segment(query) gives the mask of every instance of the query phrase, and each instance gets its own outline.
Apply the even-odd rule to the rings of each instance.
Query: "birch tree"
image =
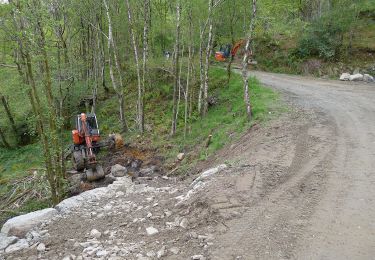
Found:
[[[108,51],[109,55],[108,59],[110,75],[112,83],[113,88],[115,91],[118,97],[119,106],[120,120],[122,126],[122,130],[126,132],[128,128],[125,116],[125,105],[123,85],[120,66],[116,51],[116,46],[113,37],[112,21],[111,19],[110,12],[107,0],[103,0],[103,4],[104,4],[108,22]],[[114,60],[119,80],[119,86],[118,84],[114,72],[112,61],[112,55]]]
[[[179,74],[180,68],[179,70],[180,62],[179,64],[180,46],[180,33],[181,27],[180,29],[181,9],[181,4],[180,0],[177,0],[176,9],[176,37],[174,57],[174,79],[173,98],[172,119],[171,134],[172,136],[176,134],[177,122],[177,106],[179,87]]]
[[[244,98],[246,109],[247,119],[250,121],[252,117],[252,110],[250,97],[249,88],[249,82],[248,73],[247,66],[248,68],[248,63],[251,53],[251,46],[253,41],[253,37],[255,25],[256,14],[257,8],[256,4],[256,0],[252,0],[252,18],[250,22],[249,30],[248,34],[245,49],[245,53],[242,62],[242,75],[244,86]]]

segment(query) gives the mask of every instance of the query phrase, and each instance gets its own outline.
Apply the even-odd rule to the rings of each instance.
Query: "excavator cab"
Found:
[[[99,151],[100,131],[98,127],[97,119],[95,114],[88,114],[82,113],[77,115],[75,119],[75,128],[72,132],[73,146],[72,160],[74,169],[78,171],[84,171],[83,178],[91,181],[99,179],[104,177],[104,172],[101,166],[97,164],[96,155]]]

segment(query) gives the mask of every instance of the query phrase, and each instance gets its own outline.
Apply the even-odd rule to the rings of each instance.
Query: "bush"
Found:
[[[339,55],[342,46],[343,40],[343,36],[346,31],[346,29],[341,22],[330,17],[324,17],[317,20],[308,26],[306,32],[302,36],[297,48],[294,52],[295,55],[300,58],[317,57],[327,60],[331,60],[335,58]]]

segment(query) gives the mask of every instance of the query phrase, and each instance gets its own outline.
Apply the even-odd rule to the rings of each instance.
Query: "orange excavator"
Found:
[[[236,54],[242,45],[246,43],[247,42],[243,39],[242,39],[235,43],[235,44],[232,49],[230,45],[227,45],[225,49],[221,49],[220,51],[216,52],[215,53],[215,57],[216,61],[223,62],[225,62],[230,56],[235,57],[236,55]]]
[[[101,165],[98,164],[96,156],[100,149],[101,145],[99,142],[100,140],[100,132],[98,126],[97,119],[95,114],[88,114],[82,113],[76,116],[75,122],[76,126],[72,133],[73,143],[72,160],[74,169],[80,172],[84,171],[81,178],[90,181],[94,181],[105,177],[104,171]]]

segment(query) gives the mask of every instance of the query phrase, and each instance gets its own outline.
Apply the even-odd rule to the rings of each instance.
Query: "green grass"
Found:
[[[161,147],[167,142],[174,145],[168,147],[168,149],[162,149],[168,160],[174,160],[177,152],[194,152],[191,158],[186,160],[186,169],[188,169],[189,164],[195,160],[204,160],[229,142],[237,138],[253,124],[256,122],[265,122],[270,118],[284,111],[285,109],[279,100],[279,95],[275,92],[268,88],[262,87],[256,79],[252,78],[250,82],[251,90],[251,100],[253,108],[253,120],[249,123],[246,117],[245,106],[243,99],[243,83],[240,75],[233,73],[231,80],[228,86],[226,84],[226,73],[224,69],[214,67],[211,71],[210,76],[211,80],[211,89],[209,95],[217,98],[217,104],[209,108],[207,116],[201,120],[197,119],[191,122],[191,132],[185,137],[183,133],[183,115],[180,116],[179,121],[178,133],[173,139],[166,136],[156,135],[153,136],[153,143]],[[166,126],[169,131],[171,114],[167,113],[163,115],[167,117],[165,122],[169,122]],[[209,135],[212,135],[211,143],[207,149],[205,147],[206,142]],[[181,106],[180,111],[184,111]]]
[[[36,168],[43,168],[43,157],[42,150],[38,144],[32,144],[24,147],[10,149],[0,148],[0,182],[3,181],[3,182],[11,178],[20,177],[25,176],[31,169]]]

